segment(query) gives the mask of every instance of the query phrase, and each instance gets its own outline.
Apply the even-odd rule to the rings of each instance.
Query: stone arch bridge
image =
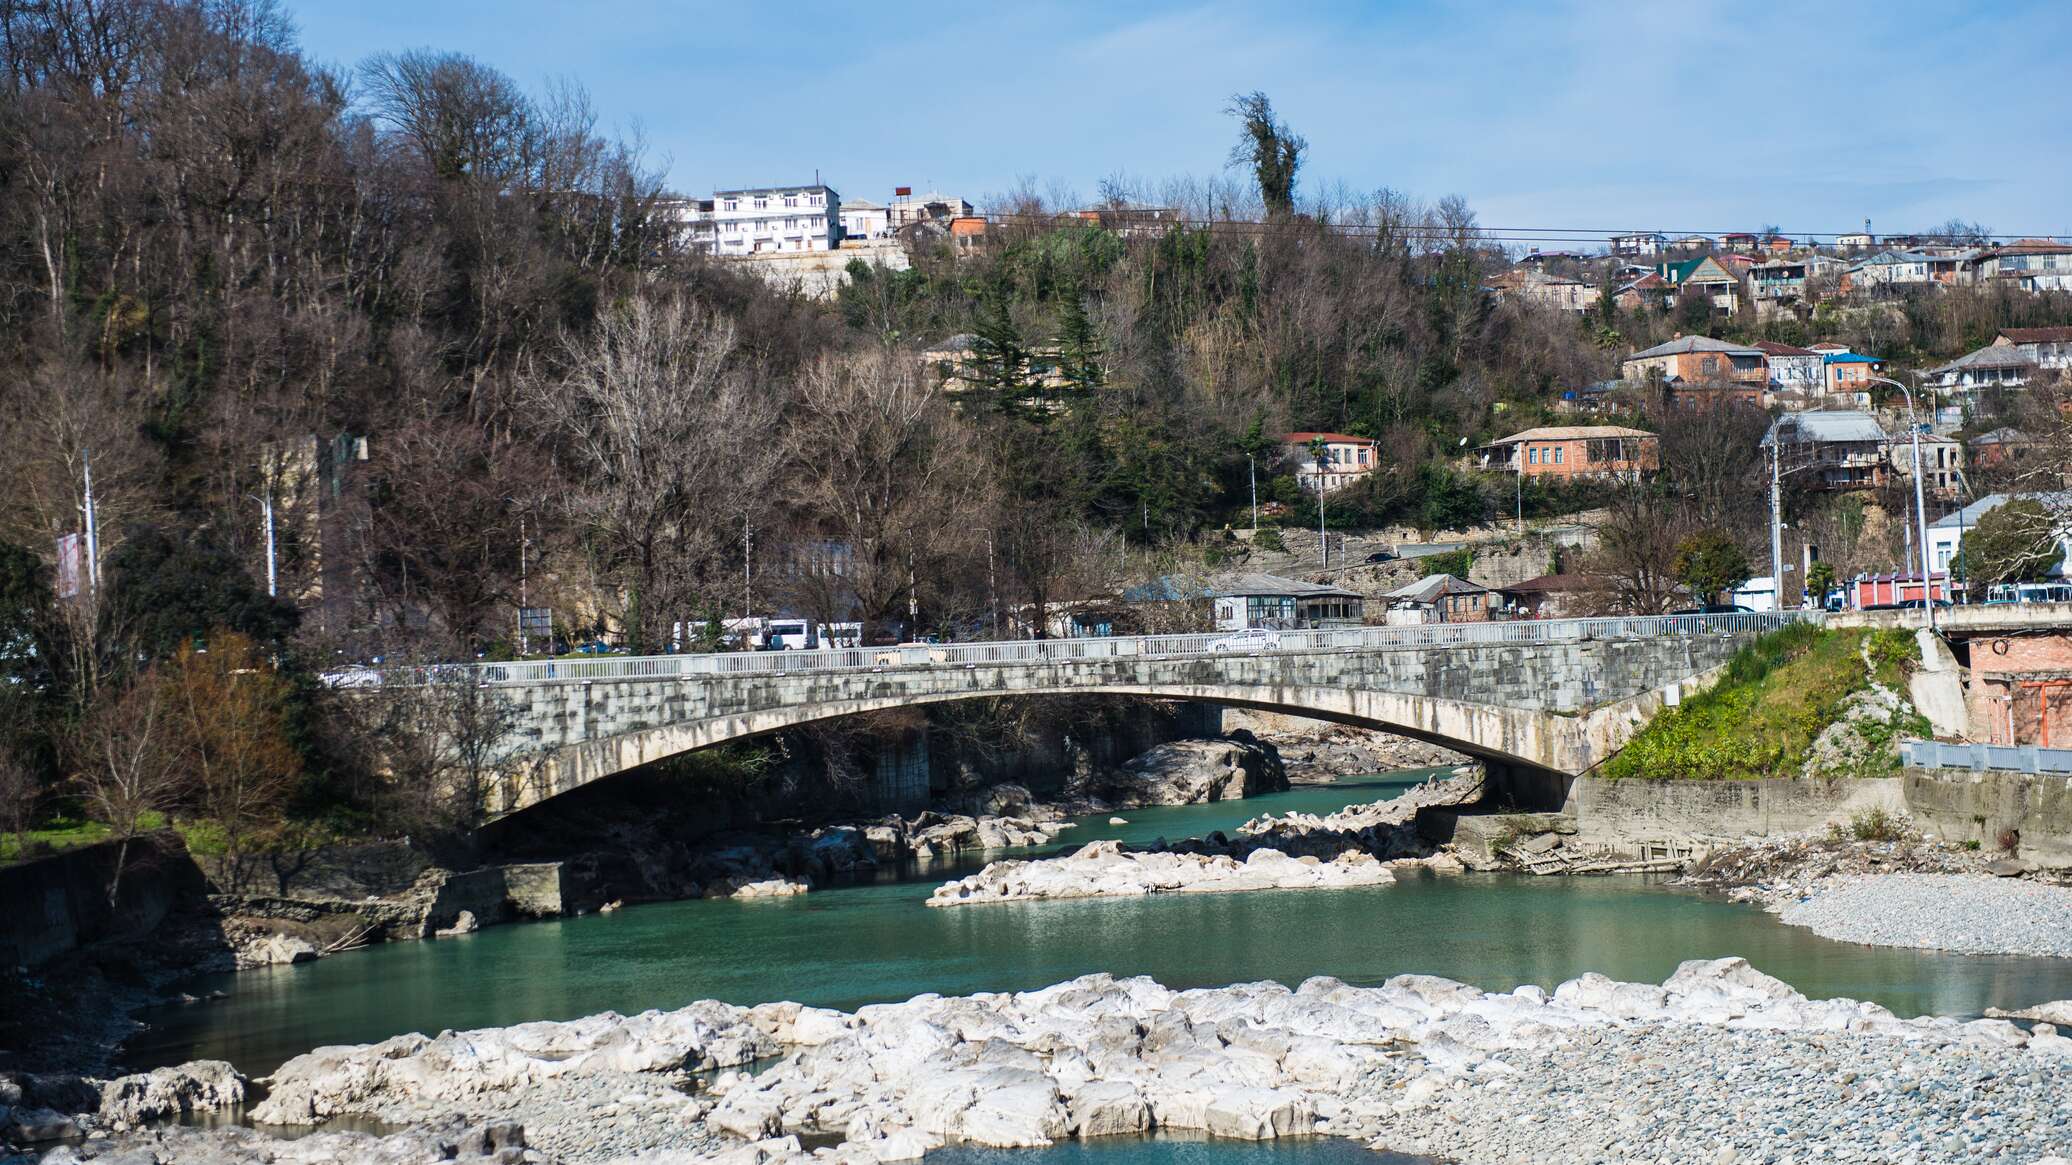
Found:
[[[851,649],[542,661],[435,669],[439,681],[481,683],[511,706],[515,727],[501,746],[506,758],[526,760],[490,794],[492,815],[512,812],[603,778],[685,752],[824,720],[875,711],[986,697],[1101,694],[1138,696],[1276,711],[1386,731],[1444,745],[1486,761],[1495,780],[1565,794],[1568,779],[1607,759],[1658,710],[1701,688],[1740,646],[1798,613],[1481,623],[1285,632],[1263,649],[1214,634]],[[389,671],[382,683],[423,682],[425,672]]]

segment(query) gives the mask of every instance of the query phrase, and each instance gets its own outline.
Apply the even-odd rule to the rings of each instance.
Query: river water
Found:
[[[1738,954],[1814,997],[1846,996],[1877,1001],[1903,1014],[1956,1014],[2072,997],[2072,960],[1969,956],[1855,946],[1824,940],[1758,910],[1634,877],[1417,876],[1388,887],[926,908],[932,886],[972,867],[958,862],[779,900],[673,902],[577,918],[498,927],[453,939],[389,944],[308,964],[210,977],[188,986],[197,995],[222,989],[227,997],[145,1015],[152,1028],[130,1043],[126,1059],[138,1067],[217,1057],[259,1074],[316,1045],[371,1042],[393,1035],[679,1006],[704,997],[747,1004],[786,999],[843,1009],[916,995],[1034,988],[1086,973],[1147,974],[1174,988],[1327,975],[1366,985],[1406,972],[1434,973],[1497,990],[1531,982],[1548,987],[1591,969],[1625,980],[1662,980],[1684,959]],[[1325,811],[1393,795],[1425,774],[1347,780],[1237,802],[1121,811],[1130,824],[1112,827],[1104,813],[1065,835],[1071,847],[1106,836],[1138,841],[1226,830],[1261,812]]]

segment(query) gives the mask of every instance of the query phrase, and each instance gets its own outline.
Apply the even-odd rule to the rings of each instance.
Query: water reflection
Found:
[[[132,1043],[130,1059],[140,1067],[208,1056],[260,1073],[315,1045],[372,1041],[400,1033],[678,1006],[705,996],[743,1003],[788,999],[845,1009],[931,991],[949,994],[1032,988],[1093,971],[1150,975],[1175,988],[1326,975],[1369,985],[1403,972],[1434,973],[1501,990],[1529,981],[1548,986],[1591,969],[1624,979],[1660,981],[1683,959],[1738,954],[1814,996],[1871,998],[1903,1014],[1963,1014],[2072,996],[2072,960],[1963,956],[1851,946],[1823,940],[1749,907],[1663,888],[1638,878],[1419,877],[1391,887],[925,908],[927,891],[948,872],[936,868],[922,880],[833,888],[786,900],[670,902],[606,915],[495,928],[455,939],[393,944],[318,962],[213,978],[195,992],[226,988],[229,997],[147,1015],[154,1028]],[[1158,828],[1178,837],[1181,823],[1235,816],[1225,827],[1306,792],[1229,805],[1124,812],[1135,828]]]

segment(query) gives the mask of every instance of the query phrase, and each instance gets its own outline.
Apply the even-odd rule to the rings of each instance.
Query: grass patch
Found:
[[[1603,767],[1606,777],[1701,780],[1760,779],[1795,773],[1818,735],[1839,717],[1847,698],[1869,687],[1863,656],[1867,649],[1882,682],[1899,689],[1910,666],[1913,641],[1907,632],[1828,631],[1797,623],[1761,637],[1730,660],[1718,684],[1659,715]]]

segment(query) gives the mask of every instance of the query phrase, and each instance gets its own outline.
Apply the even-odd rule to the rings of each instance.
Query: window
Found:
[[[799,204],[797,196],[793,195],[786,195],[783,200],[784,206],[788,208],[796,208]]]
[[[734,199],[728,199],[723,202],[723,209],[729,211],[734,211],[738,209],[738,201]]]
[[[824,202],[824,197],[819,194],[814,194],[809,197],[808,204],[812,206],[821,206]]]
[[[1539,449],[1536,447],[1528,447],[1528,464],[1539,464]]]
[[[768,199],[764,197],[758,197],[753,200],[753,205],[754,209],[766,209],[768,205]]]
[[[1563,461],[1564,448],[1560,445],[1553,448],[1554,463],[1561,464]]]

